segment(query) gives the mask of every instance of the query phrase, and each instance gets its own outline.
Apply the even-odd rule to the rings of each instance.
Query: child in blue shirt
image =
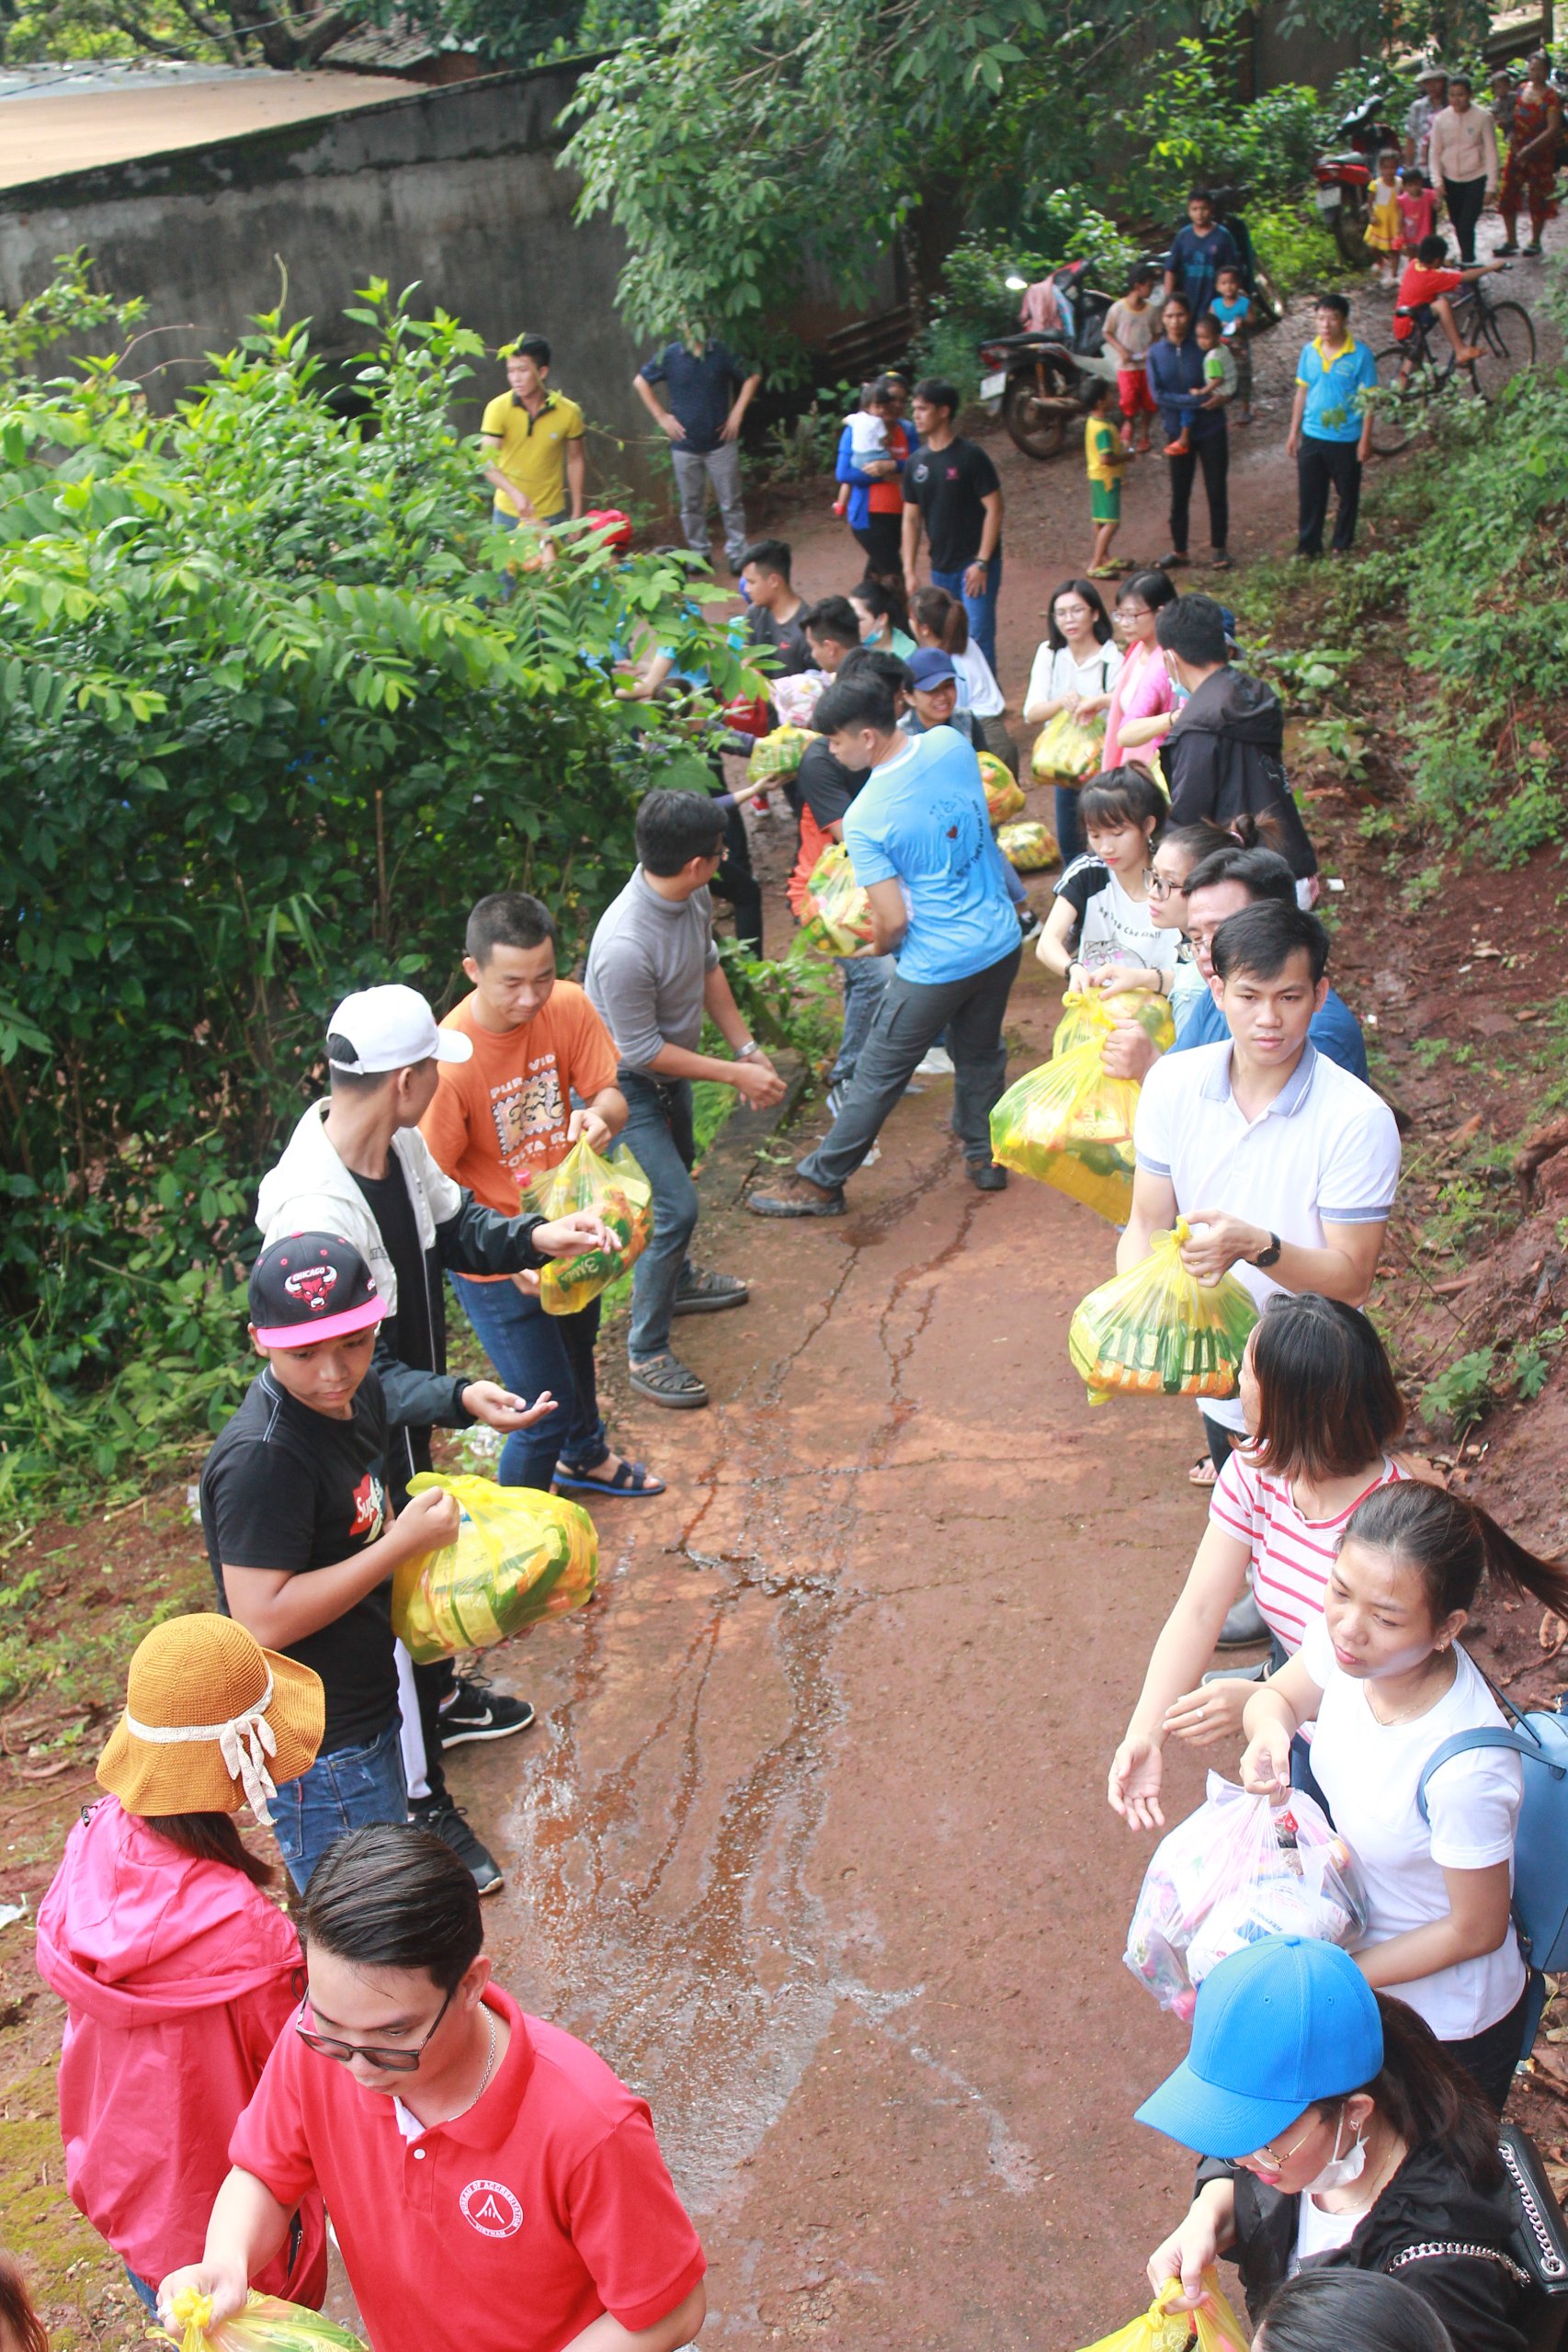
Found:
[[[1232,422],[1241,426],[1250,424],[1253,373],[1250,351],[1250,324],[1253,313],[1253,301],[1243,287],[1239,268],[1233,264],[1222,264],[1216,273],[1216,291],[1210,307],[1220,326],[1224,348],[1231,353],[1235,364],[1237,408],[1233,411]]]

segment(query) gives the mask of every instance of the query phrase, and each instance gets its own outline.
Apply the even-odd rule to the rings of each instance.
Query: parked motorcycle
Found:
[[[1334,235],[1341,256],[1352,266],[1366,266],[1369,257],[1365,233],[1369,223],[1369,186],[1376,173],[1376,157],[1385,147],[1401,147],[1400,131],[1382,116],[1387,94],[1377,91],[1341,121],[1336,135],[1341,145],[1318,159],[1313,167],[1315,203]]]
[[[992,415],[999,413],[1011,439],[1023,454],[1045,461],[1063,449],[1090,380],[1115,381],[1116,360],[1104,351],[1104,325],[1112,298],[1086,285],[1087,262],[1079,259],[1050,274],[1061,326],[989,338],[978,349],[984,369],[980,394]],[[1013,290],[1024,290],[1025,280],[1008,279]]]

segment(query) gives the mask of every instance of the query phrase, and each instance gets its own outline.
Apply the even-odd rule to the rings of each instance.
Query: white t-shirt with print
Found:
[[[1324,1247],[1324,1223],[1386,1222],[1394,1199],[1400,1170],[1400,1142],[1392,1113],[1373,1091],[1306,1043],[1300,1062],[1273,1104],[1250,1122],[1235,1104],[1231,1086],[1231,1040],[1160,1058],[1143,1081],[1135,1115],[1134,1140],[1138,1166],[1172,1180],[1178,1213],[1221,1210],[1278,1233],[1282,1241],[1311,1248]],[[1240,1261],[1231,1269],[1260,1307],[1280,1288],[1267,1271]],[[1241,1435],[1246,1424],[1238,1400],[1204,1399],[1204,1414]]]
[[[1504,1718],[1478,1669],[1457,1644],[1455,1682],[1430,1710],[1414,1720],[1384,1725],[1372,1714],[1367,1681],[1343,1673],[1336,1663],[1324,1619],[1310,1624],[1299,1653],[1303,1666],[1323,1693],[1312,1745],[1312,1765],[1336,1826],[1358,1867],[1369,1906],[1364,1949],[1446,1916],[1450,1903],[1442,1869],[1482,1869],[1512,1859],[1523,1790],[1521,1759],[1506,1750],[1483,1749],[1459,1755],[1436,1773],[1427,1790],[1428,1823],[1423,1824],[1415,1800],[1420,1774],[1437,1747],[1458,1731],[1503,1725]],[[1416,1980],[1381,1988],[1415,2009],[1445,2042],[1472,2038],[1506,2017],[1525,1989],[1526,1969],[1512,1923],[1498,1949]]]
[[[1122,961],[1158,969],[1168,975],[1175,973],[1179,934],[1153,924],[1146,903],[1133,900],[1102,859],[1087,854],[1074,860],[1054,885],[1054,895],[1066,898],[1079,915],[1079,933],[1074,959],[1089,969]]]

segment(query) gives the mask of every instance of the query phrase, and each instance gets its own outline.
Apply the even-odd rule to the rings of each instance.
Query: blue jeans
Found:
[[[130,2269],[129,2266],[124,2266],[126,2277],[140,2301],[150,2313],[155,2318],[157,2311],[156,2290],[153,2286]]]
[[[829,1079],[829,1087],[847,1086],[853,1076],[856,1064],[895,968],[892,958],[892,957],[837,959],[844,995],[844,1012],[840,1045]]]
[[[557,1398],[557,1407],[542,1423],[507,1436],[498,1464],[499,1483],[548,1490],[559,1460],[577,1471],[597,1469],[608,1451],[597,1398],[594,1355],[602,1303],[597,1297],[570,1315],[554,1317],[510,1280],[490,1281],[454,1271],[449,1277],[454,1293],[503,1383],[529,1400],[548,1390]]]
[[[406,1824],[409,1806],[397,1718],[368,1744],[337,1749],[318,1758],[303,1777],[282,1785],[272,1802],[276,1835],[287,1869],[298,1892],[303,1892],[318,1862],[332,1845],[352,1829],[373,1823]]]
[[[1080,815],[1078,788],[1059,785],[1054,788],[1055,828],[1063,868],[1084,854],[1086,846]]]
[[[996,606],[1003,575],[1003,558],[1000,547],[989,561],[985,595],[975,598],[963,592],[963,568],[950,572],[932,570],[932,583],[960,600],[964,607],[971,635],[994,671],[996,665],[995,620]]]
[[[689,1269],[688,1245],[699,1219],[699,1197],[690,1172],[695,1157],[691,1082],[659,1080],[622,1067],[617,1081],[631,1110],[622,1137],[648,1177],[653,1192],[653,1233],[633,1270],[632,1312],[628,1342],[629,1358],[636,1364],[668,1351],[672,1310],[683,1273]]]

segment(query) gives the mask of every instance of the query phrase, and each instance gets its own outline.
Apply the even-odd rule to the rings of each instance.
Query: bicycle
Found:
[[[1460,396],[1490,403],[1512,376],[1533,366],[1536,354],[1535,330],[1528,311],[1517,301],[1491,298],[1485,278],[1474,279],[1462,296],[1454,300],[1455,324],[1462,341],[1479,349],[1477,359],[1462,365],[1442,331],[1428,327],[1416,311],[1402,308],[1395,315],[1412,319],[1413,335],[1376,354],[1377,387],[1369,447],[1376,455],[1396,455],[1426,422],[1427,410],[1458,381]]]

